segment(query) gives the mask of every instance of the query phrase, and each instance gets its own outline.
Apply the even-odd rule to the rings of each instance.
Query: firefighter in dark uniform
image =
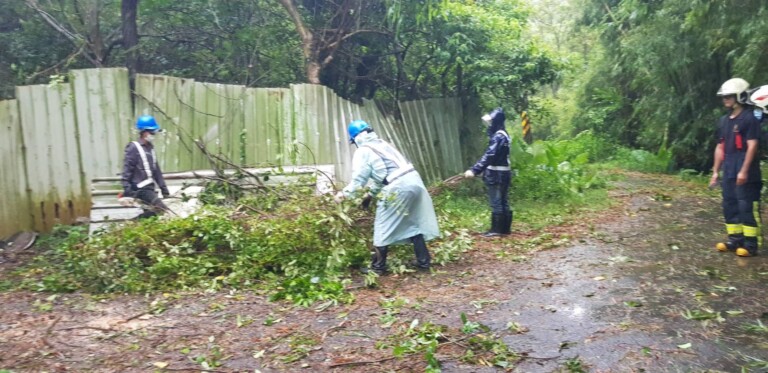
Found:
[[[140,135],[138,140],[130,142],[125,149],[124,165],[122,175],[123,197],[131,197],[140,200],[144,211],[136,218],[141,219],[159,215],[169,210],[157,194],[156,188],[159,187],[163,197],[167,198],[170,194],[157,161],[157,157],[153,145],[154,135],[161,130],[154,117],[145,114],[137,119],[136,128]]]
[[[723,105],[730,111],[719,119],[717,133],[717,144],[714,155],[713,174],[710,181],[710,186],[715,186],[720,181],[718,173],[722,170],[722,204],[728,237],[727,241],[716,244],[717,249],[722,252],[731,251],[742,257],[756,256],[762,241],[760,223],[759,206],[762,181],[757,152],[761,133],[759,123],[750,107],[744,105],[747,99],[746,95],[749,85],[744,79],[734,78],[725,82],[718,91],[718,96],[722,97]]]
[[[509,207],[508,196],[511,179],[511,173],[509,160],[510,138],[505,128],[505,115],[502,108],[498,108],[481,118],[488,127],[487,132],[489,139],[489,144],[484,155],[480,158],[474,166],[465,172],[464,177],[471,178],[483,173],[483,180],[487,188],[489,203],[492,211],[491,218],[491,228],[482,236],[491,237],[510,234],[513,214]]]

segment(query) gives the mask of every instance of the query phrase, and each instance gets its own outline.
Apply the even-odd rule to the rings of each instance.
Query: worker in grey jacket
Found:
[[[144,212],[137,217],[139,219],[151,217],[169,210],[157,194],[155,187],[159,187],[164,198],[169,197],[169,192],[157,161],[157,157],[152,143],[154,135],[161,130],[154,117],[147,115],[137,118],[136,127],[140,135],[138,141],[133,141],[126,146],[125,151],[124,166],[122,175],[123,197],[132,197],[141,201],[143,206]]]

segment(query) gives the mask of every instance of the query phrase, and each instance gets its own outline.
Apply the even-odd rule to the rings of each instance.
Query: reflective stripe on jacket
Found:
[[[494,171],[510,171],[509,155],[510,147],[510,136],[503,130],[499,130],[490,138],[488,147],[483,155],[472,168],[473,173],[478,175],[487,169]]]
[[[161,171],[157,161],[157,157],[152,143],[140,144],[137,140],[128,144],[125,149],[124,164],[121,181],[124,188],[135,190],[140,189],[154,189],[155,184],[162,189],[167,188]]]

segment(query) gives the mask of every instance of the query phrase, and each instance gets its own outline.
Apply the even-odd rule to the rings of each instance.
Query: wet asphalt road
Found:
[[[517,372],[552,372],[580,366],[590,372],[740,372],[744,368],[751,372],[766,372],[768,368],[760,366],[760,361],[768,361],[768,331],[761,334],[748,334],[742,326],[757,323],[758,318],[768,326],[768,249],[762,252],[763,256],[744,258],[714,250],[714,244],[724,235],[717,199],[709,197],[693,197],[656,201],[648,195],[633,196],[624,218],[596,227],[592,236],[568,247],[539,252],[516,273],[517,278],[505,287],[510,300],[485,313],[481,320],[496,330],[503,330],[510,319],[527,326],[529,332],[504,338],[515,350],[528,352],[530,357],[515,367]]]

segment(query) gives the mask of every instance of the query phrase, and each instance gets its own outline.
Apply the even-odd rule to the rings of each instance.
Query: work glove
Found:
[[[366,194],[363,198],[360,206],[361,206],[362,209],[367,210],[370,208],[370,205],[372,201],[373,197],[370,193],[366,193]]]
[[[470,169],[466,171],[465,170],[464,177],[467,178],[474,178],[475,176],[474,172]]]
[[[161,190],[162,195],[164,199],[168,198],[170,197],[170,193],[167,187],[162,187]]]
[[[337,203],[341,203],[345,198],[344,193],[341,191],[339,191],[334,197],[334,201]]]

